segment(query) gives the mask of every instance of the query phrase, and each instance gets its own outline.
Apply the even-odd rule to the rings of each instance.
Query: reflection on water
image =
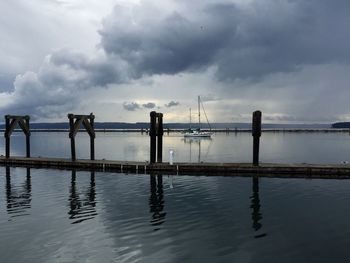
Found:
[[[262,228],[262,224],[261,221],[263,218],[261,211],[260,213],[261,204],[260,206],[259,187],[259,178],[255,175],[252,179],[252,186],[253,194],[250,198],[251,200],[251,204],[250,208],[252,209],[252,228],[253,228],[255,232],[257,232]],[[266,232],[262,234],[258,234],[253,237],[257,238],[260,238],[266,236]]]
[[[17,186],[11,183],[11,172],[10,167],[6,167],[6,192],[7,208],[7,212],[13,217],[28,215],[28,211],[31,207],[31,181],[30,168],[26,168],[26,178],[24,183],[19,186]]]
[[[69,215],[69,219],[73,220],[72,224],[76,224],[93,218],[97,215],[96,208],[96,203],[95,198],[96,194],[95,183],[95,172],[91,172],[90,180],[90,184],[87,188],[82,191],[82,195],[77,189],[76,182],[76,172],[77,171],[73,170],[71,176],[71,183],[69,201],[69,207],[70,209],[68,213]]]
[[[5,187],[0,187],[0,246],[1,262],[175,262],[273,262],[277,258],[282,262],[333,262],[336,254],[340,259],[347,258],[350,239],[349,217],[350,180],[303,180],[235,177],[193,176],[173,176],[177,183],[172,187],[173,177],[158,175],[130,175],[115,173],[92,173],[76,171],[66,171],[14,168],[0,168],[0,180]],[[324,245],[328,249],[319,249]]]
[[[262,135],[261,139],[260,154],[261,162],[286,163],[326,163],[339,164],[350,161],[350,139],[348,133],[277,133],[267,132]],[[169,149],[174,150],[175,154],[174,162],[243,162],[252,162],[252,137],[250,133],[231,133],[215,133],[212,139],[184,138],[181,134],[175,133],[165,134],[163,138],[163,162],[169,162]],[[127,161],[149,161],[149,135],[134,132],[126,133],[107,132],[97,134],[96,141],[96,159],[103,159]],[[31,137],[31,156],[70,158],[70,142],[66,133],[44,133],[33,133]],[[76,148],[78,158],[89,159],[90,150],[89,135],[84,133],[77,133],[80,142]],[[14,156],[24,156],[23,137],[14,134],[11,143],[11,151]],[[4,155],[5,149],[4,140],[0,140],[0,150]]]
[[[198,162],[198,163],[202,161],[202,157],[207,158],[210,148],[212,140],[213,139],[209,137],[197,138],[192,138],[184,137],[183,140],[185,144],[189,145],[189,162]],[[203,149],[204,153],[204,157],[202,151],[202,145],[205,144],[207,148]],[[198,158],[192,158],[194,157],[192,156],[196,157]]]
[[[152,215],[151,221],[150,222],[152,226],[155,226],[154,231],[160,230],[159,226],[165,222],[165,218],[166,214],[167,213],[163,212],[164,206],[163,185],[163,179],[162,175],[157,175],[151,174],[150,177],[150,196],[149,200],[150,212]]]

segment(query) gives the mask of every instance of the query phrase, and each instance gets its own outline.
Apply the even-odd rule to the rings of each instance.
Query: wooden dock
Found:
[[[336,165],[291,164],[275,164],[261,163],[258,167],[248,163],[175,163],[171,165],[168,163],[157,163],[151,164],[147,162],[133,162],[105,160],[96,160],[78,159],[74,161],[70,159],[32,157],[28,158],[24,157],[15,157],[7,158],[0,156],[0,166],[10,166],[21,167],[42,168],[88,170],[107,172],[140,173],[150,173],[188,175],[226,176],[247,176],[258,175],[262,177],[275,177],[298,178],[318,178],[341,179],[350,179],[350,164]]]

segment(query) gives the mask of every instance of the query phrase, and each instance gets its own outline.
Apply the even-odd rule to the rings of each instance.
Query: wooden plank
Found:
[[[123,161],[101,160],[91,160],[81,159],[74,161],[69,159],[57,158],[47,158],[33,157],[29,158],[21,157],[12,157],[7,159],[3,156],[0,156],[0,166],[12,165],[10,166],[18,166],[42,168],[76,169],[98,171],[102,171],[140,173],[148,173],[152,172],[166,174],[198,175],[202,174],[210,176],[212,175],[229,176],[247,176],[258,175],[264,177],[310,178],[321,178],[344,179],[350,179],[350,165],[323,165],[301,164],[262,164],[255,166],[250,163],[175,163],[171,165],[168,163],[157,163],[151,164],[147,162],[133,162]]]

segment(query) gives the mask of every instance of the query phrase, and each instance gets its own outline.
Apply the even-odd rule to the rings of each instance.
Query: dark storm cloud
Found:
[[[123,104],[123,108],[128,111],[133,111],[137,110],[142,108],[141,107],[140,104],[139,104],[135,102],[124,102]]]
[[[156,104],[152,102],[147,102],[149,103],[142,104],[143,107],[147,109],[152,109],[156,107]]]
[[[141,13],[137,13],[138,17],[135,17],[119,7],[115,8],[113,13],[104,22],[104,26],[100,33],[102,37],[101,42],[107,53],[117,55],[128,62],[132,67],[134,76],[138,77],[144,74],[175,74],[182,71],[203,69],[215,61],[215,56],[219,48],[225,45],[226,40],[235,32],[236,17],[233,14],[238,13],[234,5],[218,5],[211,7],[206,7],[201,14],[197,14],[191,19],[175,11],[165,17],[158,19],[150,19],[146,15],[151,15],[157,18],[157,14],[150,14],[147,11],[145,17]],[[216,19],[217,16],[224,16],[225,19]],[[133,24],[132,21],[135,18],[139,24]],[[145,5],[141,8],[149,9]]]
[[[59,117],[65,115],[67,111],[71,110],[83,100],[85,91],[94,87],[105,87],[109,84],[114,83],[122,83],[126,81],[124,73],[123,64],[104,57],[96,59],[92,59],[78,52],[75,52],[66,49],[55,52],[47,57],[41,66],[37,73],[33,72],[27,72],[22,75],[18,75],[14,83],[14,91],[7,95],[8,104],[0,109],[1,113],[5,114],[9,112],[13,114],[28,114],[34,117]]]
[[[222,80],[232,80],[237,78],[254,79],[276,72],[286,72],[298,70],[303,65],[328,63],[333,62],[348,63],[350,59],[348,48],[350,40],[350,32],[348,28],[350,17],[348,13],[350,9],[350,2],[346,0],[331,1],[327,0],[294,1],[282,0],[269,0],[265,1],[254,1],[242,7],[228,1],[219,3],[202,1],[196,1],[187,4],[191,12],[187,13],[180,10],[175,10],[166,15],[146,6],[147,2],[129,11],[117,6],[111,15],[104,20],[103,27],[100,33],[102,37],[101,44],[107,53],[119,56],[131,65],[135,78],[147,74],[174,74],[185,71],[200,70],[209,66],[217,66],[217,77]],[[145,10],[144,14],[139,9]]]
[[[85,55],[81,53],[75,52],[65,49],[52,53],[50,61],[54,66],[59,67],[63,67],[84,74],[85,78],[82,84],[87,88],[96,86],[103,87],[109,84],[114,83],[122,83],[126,81],[126,77],[123,73],[121,61],[116,61],[111,58],[90,59]]]
[[[304,68],[322,65],[342,65],[346,68],[350,63],[350,53],[347,48],[350,44],[349,15],[350,1],[346,0],[255,0],[240,4],[236,4],[231,1],[221,0],[216,1],[204,0],[185,1],[181,0],[164,2],[161,5],[145,0],[133,6],[117,6],[104,20],[100,31],[101,41],[94,55],[90,56],[64,49],[53,53],[47,57],[37,72],[27,72],[17,76],[14,84],[13,91],[1,94],[2,100],[6,101],[0,109],[0,113],[27,114],[39,117],[62,115],[81,103],[86,90],[124,83],[146,76],[167,74],[174,75],[184,72],[207,72],[208,68],[215,71],[216,78],[229,84],[223,86],[240,88],[252,87],[254,83],[259,83],[277,73],[302,72]],[[327,86],[315,100],[322,103],[335,90],[346,90],[349,82],[347,73],[342,85]],[[303,92],[309,88],[304,82],[299,83],[296,100],[304,101]],[[126,110],[131,111],[145,107],[134,102],[123,104]],[[296,108],[299,117],[311,103],[305,103],[305,107]],[[3,87],[7,85],[8,77],[2,75],[0,83]],[[238,78],[249,85],[232,85]],[[322,88],[315,80],[314,88],[316,94]],[[271,85],[277,85],[274,78]],[[253,86],[261,91],[261,86]],[[315,112],[320,108],[315,106]]]
[[[170,101],[169,103],[165,104],[165,107],[169,108],[172,107],[178,106],[180,103],[176,101]]]

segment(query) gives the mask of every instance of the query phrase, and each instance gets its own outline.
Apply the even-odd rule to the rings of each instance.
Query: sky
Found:
[[[197,95],[201,97],[210,122],[250,122],[253,110],[262,110],[264,123],[330,123],[338,121],[350,121],[350,108],[348,100],[350,96],[350,0],[165,0],[161,1],[149,0],[1,0],[0,5],[0,114],[27,114],[36,122],[67,121],[67,113],[84,114],[94,113],[97,121],[129,122],[148,121],[150,111],[155,110],[164,113],[164,122],[189,122],[189,108],[195,121],[197,111]]]

